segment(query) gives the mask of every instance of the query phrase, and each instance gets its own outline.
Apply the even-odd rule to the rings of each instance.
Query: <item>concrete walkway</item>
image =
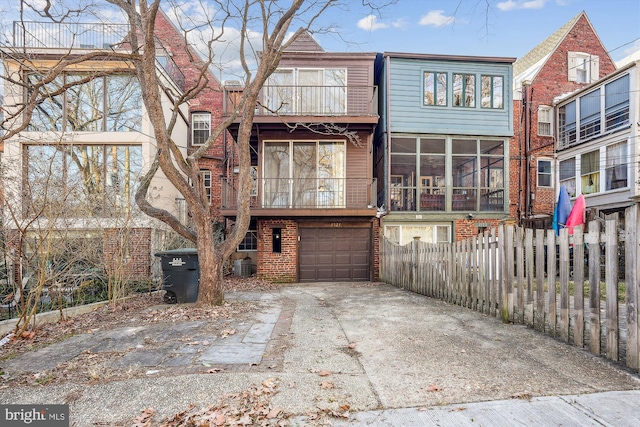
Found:
[[[293,425],[308,425],[304,414],[322,409],[335,410],[349,404],[351,416],[348,420],[336,419],[333,425],[418,426],[587,425],[640,426],[640,381],[638,376],[590,354],[520,326],[507,325],[494,318],[386,285],[350,283],[324,283],[286,287],[276,292],[227,294],[227,298],[248,300],[260,305],[249,320],[226,320],[226,326],[237,332],[224,338],[208,321],[179,322],[167,324],[143,325],[76,336],[12,360],[0,361],[0,368],[6,372],[41,372],[79,357],[84,351],[114,353],[109,369],[125,371],[133,365],[148,368],[148,376],[92,385],[61,383],[35,387],[0,388],[0,403],[69,404],[72,426],[113,425],[135,418],[143,408],[152,407],[158,412],[157,419],[185,410],[190,403],[203,407],[216,402],[218,395],[240,391],[269,378],[277,378],[280,386],[271,403],[294,415]]]

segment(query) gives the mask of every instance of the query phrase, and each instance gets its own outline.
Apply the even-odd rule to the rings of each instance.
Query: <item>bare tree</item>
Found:
[[[87,61],[104,59],[117,60],[133,65],[140,87],[140,92],[152,127],[157,148],[153,162],[139,184],[135,199],[138,206],[146,214],[167,224],[181,236],[197,245],[200,271],[198,304],[220,304],[224,301],[223,280],[223,265],[244,237],[250,222],[249,202],[252,186],[249,141],[259,94],[268,77],[276,70],[284,50],[301,33],[312,29],[320,17],[329,9],[346,5],[337,0],[293,0],[285,4],[275,0],[212,0],[201,3],[203,12],[214,9],[215,13],[205,24],[213,29],[208,48],[224,42],[232,23],[238,35],[239,57],[244,74],[241,93],[234,110],[214,127],[207,142],[185,157],[174,138],[174,131],[184,105],[210,87],[209,70],[214,60],[212,49],[198,64],[199,74],[188,88],[176,95],[158,73],[157,65],[159,45],[155,26],[162,1],[106,0],[106,4],[113,5],[123,13],[129,26],[125,46],[129,51],[91,51],[78,55],[69,51],[59,59],[56,65],[33,81],[4,75],[8,82],[24,89],[29,95],[25,103],[14,109],[14,113],[3,120],[3,126],[7,131],[0,138],[0,142],[19,134],[38,114],[38,107],[82,85],[87,85],[101,75],[100,71],[69,81],[57,81],[63,71]],[[239,121],[236,144],[238,152],[238,207],[235,225],[224,241],[215,243],[215,224],[211,219],[209,202],[200,174],[199,161],[234,121]],[[192,227],[166,209],[155,205],[150,195],[152,180],[160,171],[183,196],[192,218]],[[55,22],[65,22],[92,9],[80,7],[68,10],[58,10],[62,6],[46,1],[45,8],[36,8],[27,0],[21,0],[21,8],[37,11],[40,16]],[[81,110],[76,114],[66,113],[67,121],[72,120],[72,128],[81,129],[93,126],[95,117]],[[165,93],[172,93],[172,115],[167,117],[163,102]],[[91,180],[91,169],[82,169],[88,183],[102,184]],[[259,58],[255,65],[247,60],[251,55]],[[186,40],[188,29],[184,28],[185,48],[190,49]],[[362,4],[375,10],[375,5],[368,1]],[[34,67],[27,61],[23,61],[23,68]],[[83,95],[93,96],[90,91]]]

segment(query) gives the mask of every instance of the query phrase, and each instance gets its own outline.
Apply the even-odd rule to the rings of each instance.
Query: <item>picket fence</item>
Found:
[[[558,235],[552,230],[532,230],[504,224],[467,240],[446,244],[430,244],[416,240],[402,246],[381,238],[380,265],[380,279],[386,283],[501,318],[505,322],[523,324],[568,343],[625,365],[638,373],[640,349],[638,338],[640,334],[638,299],[640,294],[637,232],[640,222],[637,205],[625,210],[625,230],[619,230],[619,219],[614,215],[588,222],[588,233],[577,227],[572,235],[564,228]]]

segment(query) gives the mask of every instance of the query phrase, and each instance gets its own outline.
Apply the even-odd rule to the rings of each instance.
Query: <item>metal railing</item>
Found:
[[[129,24],[103,23],[65,23],[26,21],[14,21],[13,26],[13,47],[27,49],[63,49],[110,50],[121,48],[127,48],[129,40]],[[156,59],[158,64],[176,84],[181,90],[185,90],[185,76],[158,39],[156,37]]]
[[[275,86],[265,85],[260,94],[256,108],[256,115],[261,116],[371,116],[377,115],[377,86],[371,86],[285,86],[281,85]],[[234,109],[242,94],[242,86],[226,86],[225,91],[225,104],[224,108],[225,114],[230,114]]]
[[[280,178],[262,178],[256,184],[256,190],[251,199],[250,208],[275,209],[366,209],[375,206],[376,179],[370,178],[322,178],[302,179]],[[237,207],[237,189],[233,179],[223,178],[222,183],[222,209],[233,209]]]

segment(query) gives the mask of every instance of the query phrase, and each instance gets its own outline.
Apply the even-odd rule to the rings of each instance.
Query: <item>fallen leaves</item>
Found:
[[[435,384],[430,384],[432,385],[428,386],[426,390],[429,392],[441,392],[442,390],[443,389],[439,386]]]
[[[252,386],[238,393],[229,394],[222,396],[217,404],[201,409],[192,405],[184,411],[177,413],[162,420],[158,427],[199,426],[284,426],[290,424],[288,419],[291,415],[279,407],[271,405],[270,400],[277,392],[278,380],[274,378],[267,378],[258,386]],[[133,427],[150,427],[155,411],[147,407],[134,421]]]

